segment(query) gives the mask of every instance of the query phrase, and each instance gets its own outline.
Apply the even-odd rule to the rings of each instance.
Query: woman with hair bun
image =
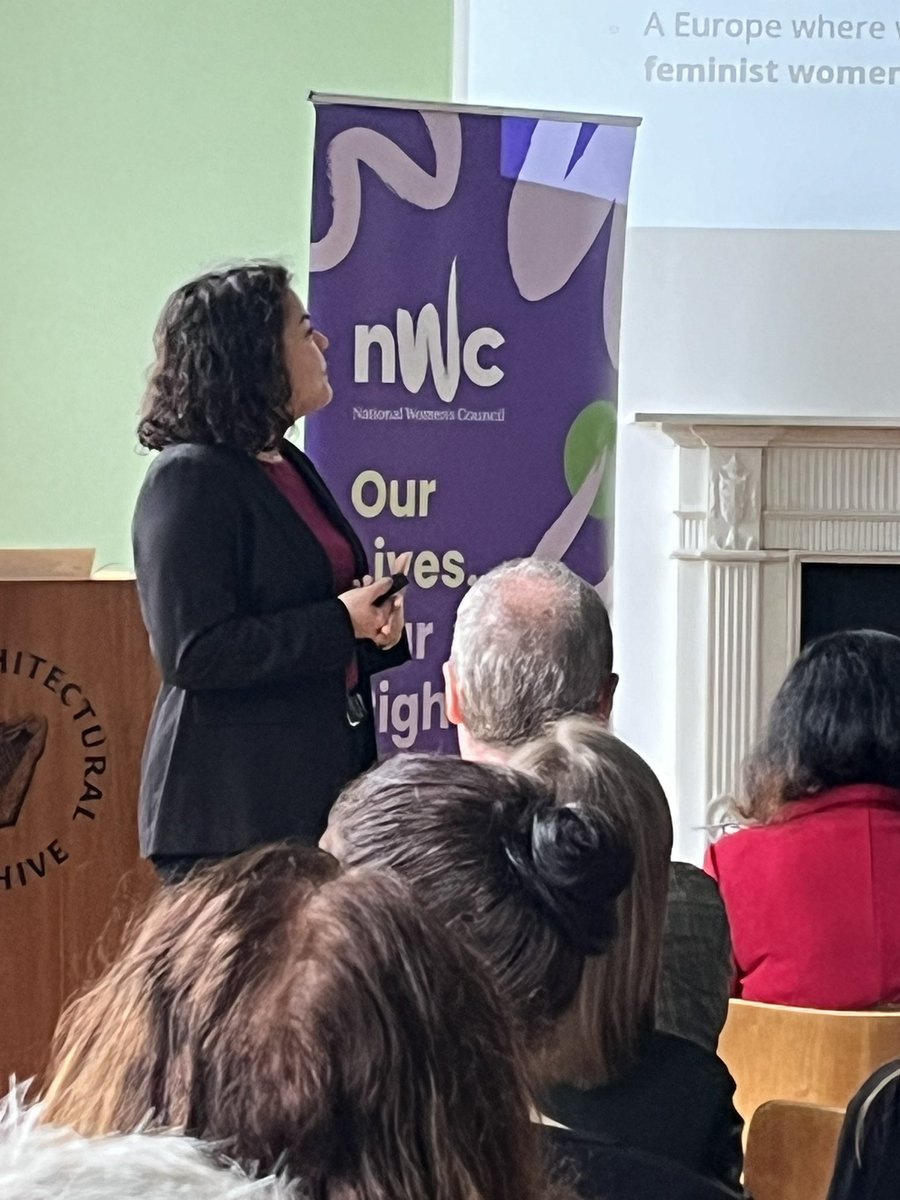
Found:
[[[445,757],[413,754],[396,756],[348,786],[334,808],[322,845],[347,864],[389,867],[410,883],[428,908],[467,939],[487,962],[532,1052],[538,1052],[555,1020],[569,1007],[578,988],[586,957],[606,951],[616,933],[615,899],[631,877],[632,855],[612,825],[602,820],[588,820],[578,808],[558,808],[544,788],[528,776],[508,768]]]
[[[673,829],[667,799],[654,772],[637,753],[589,718],[568,717],[514,755],[511,763],[535,776],[564,805],[578,803],[586,815],[617,827],[635,862],[632,878],[615,903],[619,935],[606,955],[588,959],[576,999],[558,1027],[541,1065],[543,1111],[569,1128],[589,1132],[600,1131],[738,1188],[743,1162],[740,1118],[733,1105],[735,1084],[722,1060],[692,1041],[655,1029],[656,998],[668,889]]]
[[[900,1004],[900,699],[900,638],[879,631],[842,631],[808,643],[791,668],[773,702],[762,738],[746,764],[741,811],[749,826],[719,840],[710,848],[705,869],[718,881],[731,926],[735,968],[733,995],[769,1003],[838,1010],[867,1009]]]
[[[390,868],[410,883],[415,895],[479,953],[506,1001],[528,1055],[546,1121],[544,1135],[549,1161],[575,1168],[580,1195],[615,1199],[660,1194],[669,1197],[729,1194],[720,1183],[702,1179],[691,1167],[735,1184],[741,1168],[740,1123],[725,1095],[726,1149],[720,1163],[705,1096],[688,1097],[703,1132],[678,1145],[685,1122],[676,1112],[687,1096],[654,1106],[652,1120],[672,1118],[673,1132],[642,1126],[640,1099],[625,1093],[621,1105],[597,1103],[597,1120],[573,1127],[542,1103],[553,1098],[548,1086],[560,1081],[557,1050],[561,1033],[578,1064],[577,1080],[602,1056],[614,1057],[609,1045],[573,1044],[571,1018],[588,974],[621,946],[621,930],[632,903],[632,872],[642,871],[643,844],[627,814],[630,806],[636,815],[646,796],[620,764],[640,759],[590,719],[572,718],[563,723],[570,741],[555,743],[552,768],[543,779],[511,767],[419,755],[396,756],[346,787],[333,810],[323,844],[346,863]],[[645,945],[630,940],[624,951],[625,960],[640,959],[632,974],[652,981],[645,989],[652,1030],[656,972],[667,888],[668,848],[663,846],[649,902],[661,926]],[[619,775],[608,770],[607,776],[632,794],[604,807],[591,793],[582,799],[563,784],[573,756],[602,776],[604,758],[620,765]],[[670,1161],[640,1148],[658,1149],[660,1143],[673,1150]],[[687,1046],[690,1053],[716,1058],[697,1047]],[[602,1014],[587,1027],[593,1037]],[[696,1073],[685,1081],[688,1089],[699,1080]]]

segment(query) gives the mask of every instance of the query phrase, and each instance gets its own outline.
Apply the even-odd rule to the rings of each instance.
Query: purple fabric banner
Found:
[[[405,608],[414,660],[375,679],[375,711],[381,749],[455,749],[455,734],[444,716],[442,666],[448,655],[455,609],[474,578],[506,559],[529,555],[561,559],[604,594],[610,583],[619,322],[626,204],[637,123],[499,115],[453,108],[424,111],[353,103],[317,103],[309,306],[316,324],[332,339],[328,358],[335,399],[306,423],[306,447],[363,539],[376,577],[390,573],[393,554],[414,552]]]

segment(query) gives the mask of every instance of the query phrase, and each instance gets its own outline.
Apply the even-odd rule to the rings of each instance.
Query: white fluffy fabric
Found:
[[[142,1132],[85,1138],[71,1130],[40,1124],[40,1105],[26,1106],[23,1087],[14,1088],[0,1104],[0,1196],[5,1200],[285,1200],[285,1193],[274,1180],[250,1181],[236,1166],[224,1167],[217,1165],[201,1142],[174,1134]]]

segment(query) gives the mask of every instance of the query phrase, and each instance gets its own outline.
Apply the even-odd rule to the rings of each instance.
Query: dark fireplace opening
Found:
[[[900,636],[900,565],[891,563],[801,563],[801,646],[816,637],[846,629],[876,629]]]

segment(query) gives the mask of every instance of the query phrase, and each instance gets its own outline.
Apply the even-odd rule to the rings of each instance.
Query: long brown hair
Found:
[[[602,815],[623,832],[634,861],[633,879],[617,900],[619,935],[606,954],[588,959],[574,1004],[557,1027],[553,1050],[541,1067],[546,1082],[563,1081],[584,1087],[599,1085],[616,1077],[635,1059],[642,1039],[654,1029],[659,964],[667,902],[673,831],[667,799],[653,771],[641,757],[594,721],[583,716],[563,718],[543,737],[523,748],[510,760],[521,769],[530,771],[555,792],[558,803],[580,802],[585,812]]]
[[[241,1164],[264,1171],[282,1170],[313,1200],[535,1200],[544,1193],[523,1074],[504,1010],[470,953],[413,902],[400,881],[363,869],[343,871],[332,857],[320,851],[274,846],[230,859],[162,891],[119,959],[98,984],[68,1009],[57,1034],[45,1118],[89,1134],[156,1126],[173,1128],[213,1141]]]

